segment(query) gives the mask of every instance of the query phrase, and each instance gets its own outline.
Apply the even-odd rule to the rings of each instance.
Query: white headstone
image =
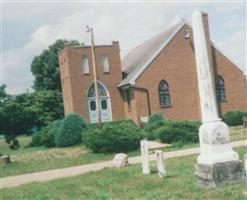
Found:
[[[246,183],[247,185],[247,152],[244,156],[244,161],[245,173]]]
[[[146,140],[141,140],[140,144],[141,148],[141,154],[142,166],[143,174],[149,174],[150,172],[149,160],[148,155],[149,157],[148,153],[149,155],[148,145],[148,141]]]
[[[122,168],[127,166],[128,164],[128,158],[127,154],[121,153],[119,153],[115,155],[113,160],[112,162],[112,166],[118,168]]]
[[[161,150],[155,150],[156,159],[157,163],[157,167],[160,179],[161,178],[162,178],[166,176],[166,171],[164,162],[163,153]]]

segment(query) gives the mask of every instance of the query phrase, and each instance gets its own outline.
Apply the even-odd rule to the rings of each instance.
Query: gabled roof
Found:
[[[153,61],[159,54],[168,44],[174,37],[184,26],[186,24],[185,21],[180,21],[180,22],[176,24],[171,26],[164,32],[163,32],[147,41],[131,50],[122,60],[123,71],[127,74],[127,77],[120,82],[119,87],[130,84],[130,85],[134,85],[136,80],[143,72]]]

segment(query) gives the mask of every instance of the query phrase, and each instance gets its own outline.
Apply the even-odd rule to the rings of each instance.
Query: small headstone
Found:
[[[0,166],[1,166],[11,163],[10,156],[8,155],[4,155],[0,157]]]
[[[166,171],[164,161],[163,152],[160,150],[155,150],[156,159],[157,163],[157,167],[160,179],[161,178],[162,178],[166,176]]]
[[[149,160],[148,156],[149,152],[148,147],[148,141],[146,140],[141,140],[140,144],[141,148],[141,154],[142,166],[143,174],[148,174],[150,173]]]
[[[246,183],[247,185],[247,153],[246,153],[243,158],[244,160],[245,173]]]
[[[127,166],[128,164],[128,155],[123,153],[119,153],[115,155],[113,160],[112,162],[112,166],[118,168],[122,168]]]

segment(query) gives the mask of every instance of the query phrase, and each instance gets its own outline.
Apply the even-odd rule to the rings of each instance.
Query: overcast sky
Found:
[[[129,2],[113,3],[78,3],[58,2],[54,3],[40,2],[33,3],[27,2],[10,2],[4,1],[2,4],[2,16],[1,20],[2,26],[2,53],[3,62],[2,75],[3,79],[1,81],[7,85],[7,91],[13,94],[21,93],[31,89],[33,82],[33,78],[30,69],[30,64],[34,56],[39,54],[57,39],[75,39],[87,44],[89,44],[89,36],[85,31],[85,26],[89,25],[94,27],[96,44],[109,44],[114,40],[120,41],[121,58],[132,48],[153,36],[165,30],[167,26],[180,18],[184,18],[190,22],[193,11],[198,10],[207,12],[209,15],[209,19],[211,38],[224,53],[227,56],[242,69],[247,71],[246,56],[246,30],[247,26],[246,13],[246,3],[242,2],[234,3],[229,3],[225,2],[221,3],[189,3],[177,2],[173,3],[161,2],[152,3],[148,2],[134,3]]]

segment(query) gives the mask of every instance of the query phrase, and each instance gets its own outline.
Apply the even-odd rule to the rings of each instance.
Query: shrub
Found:
[[[15,150],[19,149],[20,145],[18,140],[16,139],[14,139],[10,145],[10,148],[14,150]]]
[[[165,123],[165,119],[161,113],[155,113],[151,115],[149,119],[147,124],[146,124],[144,129],[145,133],[145,137],[149,140],[155,140],[159,138],[159,133],[158,135],[157,129],[164,125]]]
[[[74,113],[66,116],[66,117],[63,121],[59,132],[55,140],[56,145],[60,147],[72,146],[73,145],[78,144],[82,142],[82,134],[85,130],[87,126],[86,125],[86,124],[79,114]]]
[[[165,119],[161,113],[154,113],[149,117],[148,122],[147,124],[151,124],[159,122],[163,122]]]
[[[62,120],[56,120],[52,122],[51,123],[44,127],[39,131],[33,134],[32,135],[32,141],[30,145],[31,146],[38,146],[53,147],[57,144],[55,144],[55,139],[57,135],[59,132],[62,122]]]
[[[223,115],[223,120],[226,121],[224,122],[230,126],[243,125],[243,118],[246,117],[247,117],[247,112],[239,111],[230,111],[228,112]]]
[[[142,130],[138,127],[131,121],[124,121],[126,122],[112,123],[108,123],[103,125],[102,129],[98,128],[94,128],[90,129],[84,134],[83,139],[85,144],[88,148],[92,149],[94,153],[110,153],[127,152],[139,149],[140,144],[139,143],[143,136]]]
[[[32,139],[30,146],[42,146],[41,141],[41,136],[40,132],[35,132],[37,133],[32,134],[31,141]]]
[[[199,122],[191,121],[170,121],[166,123],[165,126],[160,127],[157,131],[159,135],[161,141],[167,143],[194,143],[199,141],[199,134],[198,136],[199,131],[199,127],[200,123]]]
[[[41,144],[45,146],[46,147],[54,147],[56,146],[55,139],[59,132],[59,128],[52,128],[44,132],[41,136]]]

